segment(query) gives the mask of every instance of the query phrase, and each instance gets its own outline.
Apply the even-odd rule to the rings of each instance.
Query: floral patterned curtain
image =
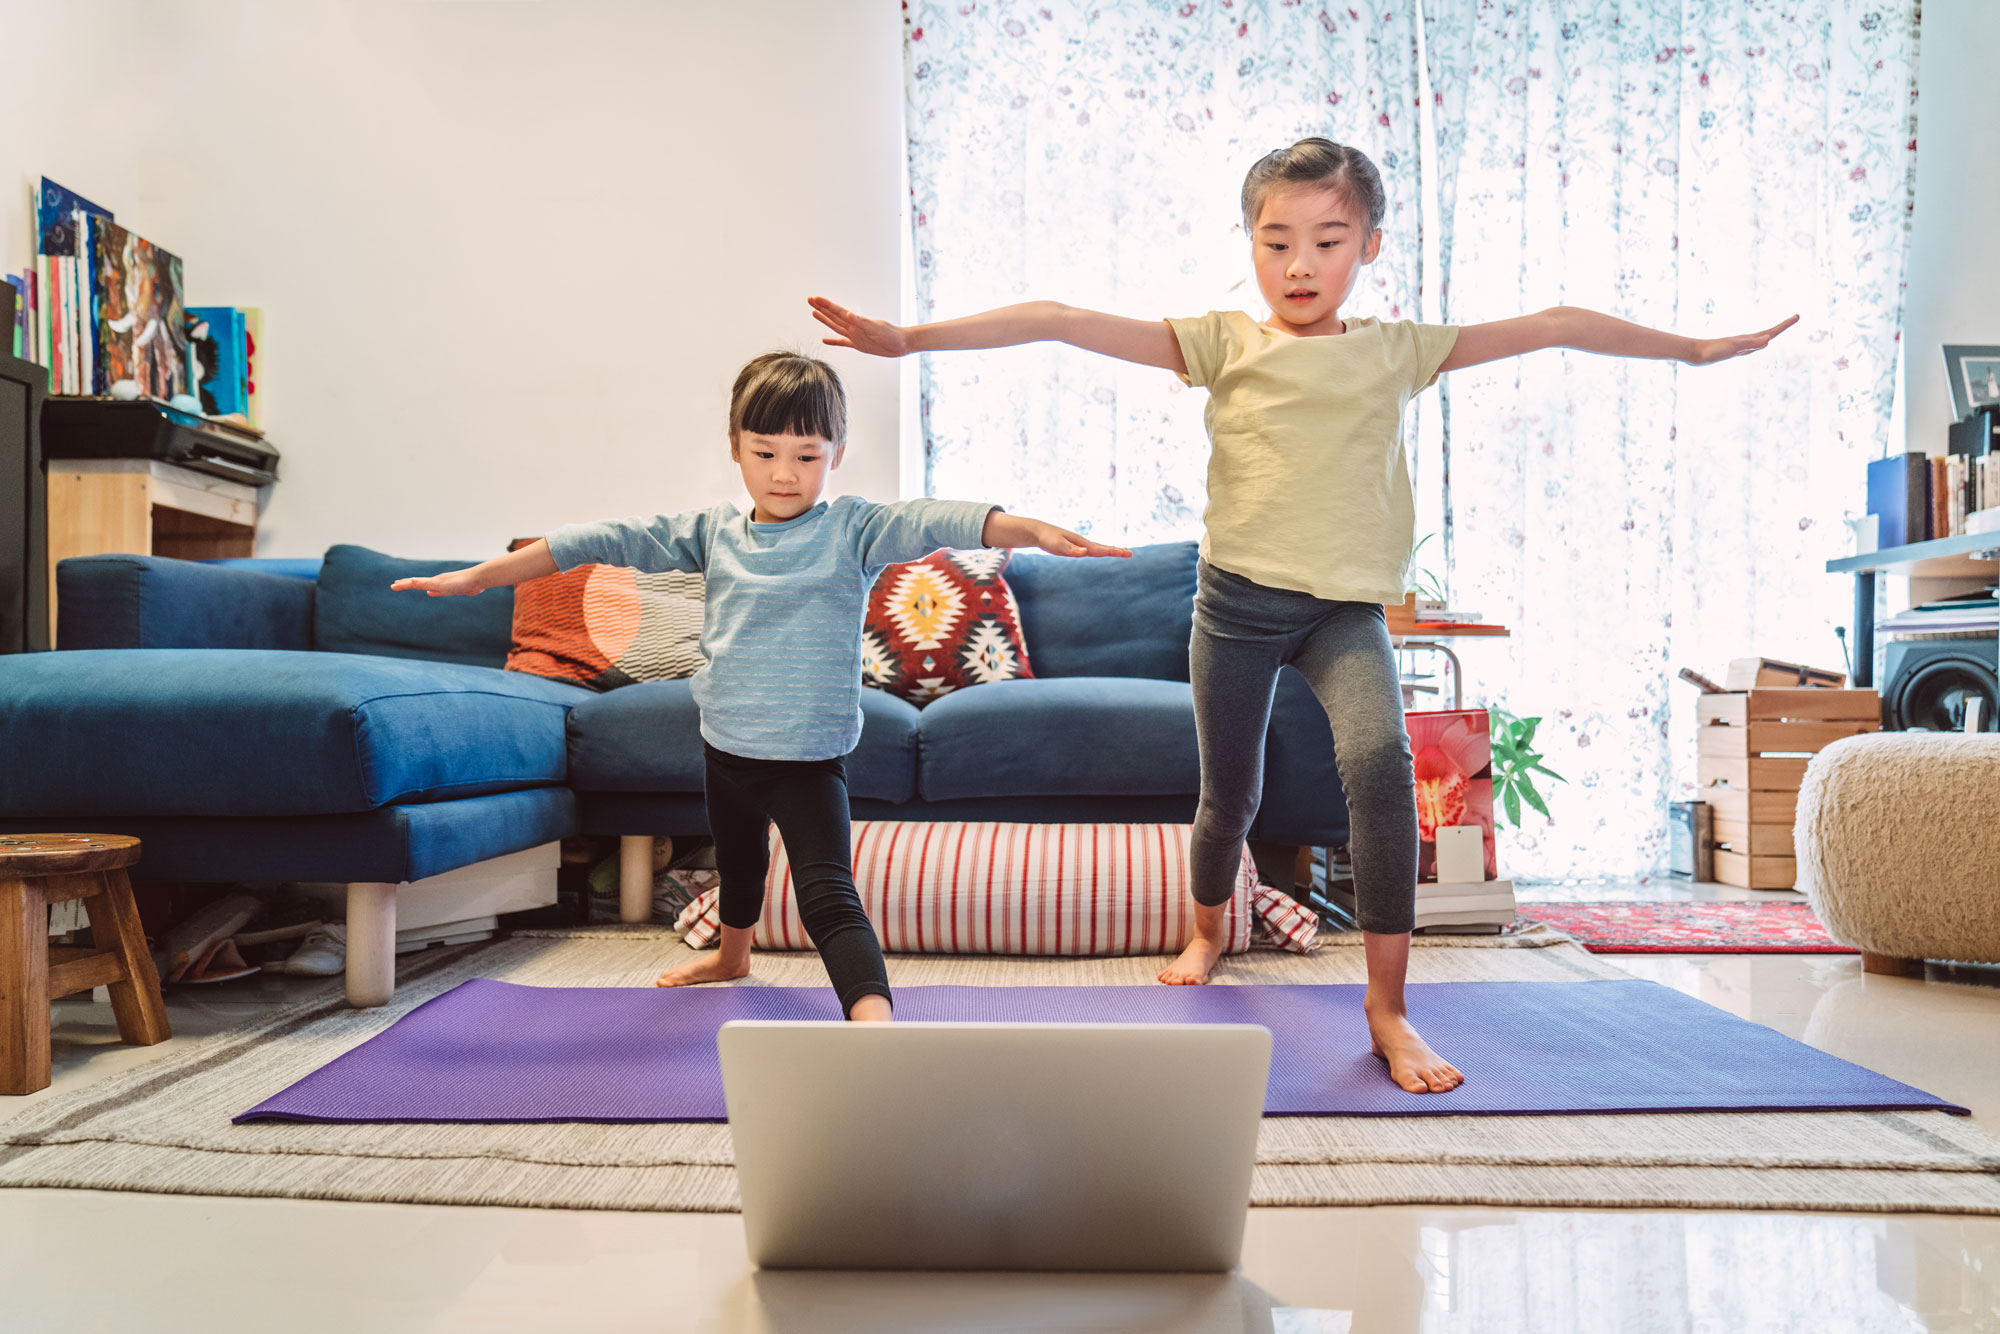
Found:
[[[1238,203],[1243,173],[1262,154],[1314,133],[1363,147],[1381,167],[1388,192],[1388,243],[1357,297],[1357,313],[1413,318],[1420,252],[1416,16],[1409,0],[1367,8],[1258,0],[1037,0],[912,0],[905,12],[907,123],[918,320],[929,321],[1029,299],[1050,299],[1149,319],[1258,305]],[[918,371],[928,495],[986,498],[1124,544],[1195,537],[1205,501],[1206,446],[1200,393],[1185,390],[1172,375],[1047,344],[922,358]]]
[[[1358,314],[1417,319],[1420,278],[1443,297],[1424,314],[1463,324],[1570,303],[1688,332],[1744,332],[1798,311],[1803,321],[1763,355],[1702,369],[1548,352],[1448,376],[1415,409],[1447,414],[1441,475],[1417,478],[1420,513],[1443,517],[1418,559],[1449,579],[1454,603],[1513,627],[1512,639],[1461,641],[1469,698],[1545,718],[1538,740],[1568,784],[1546,785],[1555,821],[1506,835],[1501,871],[1522,878],[1643,877],[1664,863],[1664,805],[1695,791],[1692,690],[1671,683],[1682,664],[1718,673],[1732,657],[1758,654],[1837,664],[1849,590],[1822,562],[1847,551],[1842,519],[1862,509],[1865,462],[1881,454],[1889,430],[1915,151],[1916,0],[1385,0],[1373,7],[1266,0],[909,0],[904,32],[917,317],[920,321],[1041,297],[1144,317],[1259,306],[1236,202],[1243,172],[1262,152],[1314,133],[1362,146],[1381,166],[1390,197],[1383,252],[1351,307]],[[1122,542],[1178,539],[1198,533],[1206,455],[1200,397],[1164,373],[1049,345],[923,358],[918,368],[927,494],[987,498]],[[1421,273],[1420,169],[1437,179],[1443,285]],[[1435,101],[1436,144],[1423,143],[1418,118],[1418,22]]]
[[[1550,351],[1445,376],[1447,561],[1453,599],[1513,628],[1513,638],[1462,649],[1475,695],[1544,720],[1537,741],[1569,783],[1549,785],[1553,819],[1507,838],[1508,871],[1527,877],[1638,876],[1663,867],[1665,803],[1695,794],[1694,691],[1673,678],[1681,665],[1719,675],[1731,658],[1758,654],[1839,667],[1851,585],[1822,567],[1851,549],[1841,520],[1863,510],[1865,464],[1883,453],[1889,435],[1914,172],[1917,27],[1915,0],[1543,0],[1503,6],[1472,0],[1424,0],[1427,67],[1436,96],[1444,320],[1469,324],[1567,303],[1696,334],[1753,331],[1797,311],[1802,321],[1764,353],[1705,369]]]

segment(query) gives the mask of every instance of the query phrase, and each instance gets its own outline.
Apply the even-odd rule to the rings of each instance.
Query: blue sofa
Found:
[[[447,601],[387,591],[392,579],[472,563],[397,560],[355,547],[334,547],[322,561],[249,560],[202,563],[123,555],[70,559],[60,566],[58,652],[0,658],[0,832],[63,830],[128,833],[144,840],[143,877],[203,881],[336,881],[350,884],[351,937],[364,910],[370,939],[393,943],[394,887],[579,833],[640,837],[704,833],[701,744],[687,680],[643,683],[604,693],[501,669],[510,641],[512,590]],[[1025,551],[1008,568],[1036,678],[963,689],[920,709],[879,691],[863,691],[864,732],[847,768],[856,818],[922,820],[1191,821],[1199,782],[1186,653],[1197,559],[1192,542],[1141,548],[1130,561],[1069,561]],[[1282,673],[1267,738],[1267,787],[1253,839],[1318,846],[1345,840],[1346,822],[1328,727],[1302,676]],[[350,942],[349,996],[360,1004],[387,1000],[394,960]],[[356,978],[356,955],[366,953],[373,978]]]

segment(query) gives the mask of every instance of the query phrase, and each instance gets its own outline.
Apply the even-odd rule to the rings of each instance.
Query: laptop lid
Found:
[[[1197,1025],[730,1022],[720,1029],[718,1041],[750,1255],[758,1265],[775,1268],[830,1268],[1221,1271],[1238,1261],[1272,1046],[1269,1030],[1253,1025]]]

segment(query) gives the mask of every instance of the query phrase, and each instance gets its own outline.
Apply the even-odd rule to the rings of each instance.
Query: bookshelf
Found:
[[[1913,578],[1996,580],[2000,571],[2000,531],[1961,535],[1908,544],[1826,562],[1827,573],[1854,575],[1854,617],[1853,684],[1859,688],[1872,687],[1874,666],[1874,615],[1877,574],[1890,574]]]

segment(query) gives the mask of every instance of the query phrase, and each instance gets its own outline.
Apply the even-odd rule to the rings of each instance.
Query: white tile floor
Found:
[[[2000,1329],[2000,1218],[1751,1213],[1400,1208],[1252,1210],[1242,1269],[1230,1277],[764,1275],[748,1267],[737,1216],[472,1209],[52,1191],[0,1192],[0,1330],[489,1330],[891,1332],[951,1330],[1342,1331],[1835,1331]],[[1933,968],[1925,979],[1865,977],[1853,956],[1606,956],[1625,967],[1841,1056],[1970,1106],[1982,1124],[2000,1134],[2000,969]],[[57,1084],[46,1097],[152,1055],[117,1046],[106,1006],[60,1005]],[[193,1036],[282,1000],[298,983],[256,980],[172,998],[175,1031]],[[1658,886],[1535,886],[1535,898],[1785,897],[1668,881]],[[1,1119],[28,1100],[0,1100]]]

